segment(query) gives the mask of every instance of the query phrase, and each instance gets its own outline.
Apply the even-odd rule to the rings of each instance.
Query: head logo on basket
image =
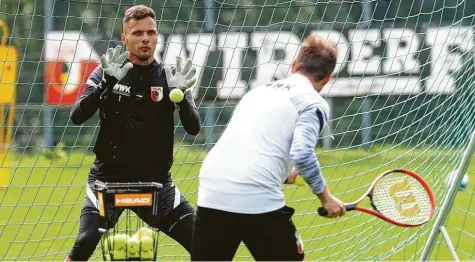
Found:
[[[151,89],[151,97],[154,102],[158,102],[162,100],[163,96],[163,87],[159,86],[152,86]]]
[[[142,194],[144,193],[140,194],[115,194],[115,206],[129,207],[132,206],[152,206],[152,194],[148,193]]]
[[[399,182],[393,185],[389,188],[390,194],[392,198],[396,204],[396,208],[401,215],[405,217],[411,217],[416,216],[420,213],[420,208],[414,195],[414,191],[412,187],[407,179]]]

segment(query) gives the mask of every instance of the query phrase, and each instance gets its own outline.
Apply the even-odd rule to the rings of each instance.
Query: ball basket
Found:
[[[157,256],[158,246],[158,232],[153,229],[148,225],[150,221],[144,221],[139,219],[135,226],[131,226],[132,223],[126,222],[125,229],[119,229],[117,221],[123,211],[127,209],[135,211],[140,208],[149,210],[153,216],[158,217],[159,189],[162,188],[162,184],[153,182],[149,183],[105,183],[97,181],[94,185],[94,189],[97,193],[97,197],[99,208],[99,214],[105,218],[105,228],[99,228],[99,232],[103,234],[101,238],[101,248],[104,261],[155,261]]]

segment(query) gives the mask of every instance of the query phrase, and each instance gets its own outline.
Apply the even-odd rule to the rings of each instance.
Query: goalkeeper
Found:
[[[180,119],[187,133],[197,135],[200,129],[201,121],[189,88],[195,83],[195,69],[188,59],[183,66],[178,58],[176,70],[158,63],[153,57],[158,37],[154,10],[145,6],[139,5],[127,9],[123,21],[124,28],[121,38],[128,51],[121,53],[121,46],[110,49],[101,57],[101,66],[94,70],[87,81],[87,86],[73,107],[70,116],[71,121],[78,126],[89,119],[99,110],[100,130],[94,148],[96,158],[88,176],[86,197],[81,212],[79,234],[66,260],[81,261],[89,260],[101,238],[98,228],[105,228],[105,219],[98,214],[97,196],[92,187],[96,180],[104,182],[157,182],[163,184],[160,194],[159,215],[154,216],[140,212],[139,216],[151,226],[158,229],[177,241],[190,252],[194,222],[194,209],[188,200],[184,198],[172,181],[170,171],[173,161],[174,131],[174,110],[178,109]],[[170,100],[168,94],[173,87],[185,90],[185,99],[175,104]],[[115,218],[109,218],[115,223]]]
[[[293,74],[288,78],[259,87],[246,94],[234,110],[232,118],[219,140],[203,162],[199,175],[198,204],[191,256],[192,261],[227,261],[232,260],[240,242],[244,242],[256,261],[266,260],[279,261],[301,261],[305,258],[302,242],[291,219],[295,209],[286,206],[281,185],[288,179],[295,180],[295,173],[300,174],[328,211],[331,218],[344,215],[346,211],[343,203],[331,194],[325,183],[314,151],[321,131],[327,123],[329,114],[329,106],[319,93],[328,82],[336,65],[337,54],[334,44],[313,34],[305,39],[291,68]],[[291,167],[295,167],[295,171],[290,173]]]

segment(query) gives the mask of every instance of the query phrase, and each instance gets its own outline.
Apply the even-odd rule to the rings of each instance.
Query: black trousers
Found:
[[[175,240],[183,246],[189,253],[191,250],[191,246],[193,230],[195,219],[195,211],[187,199],[183,197],[176,186],[172,183],[167,183],[159,190],[160,199],[158,216],[152,214],[152,209],[148,207],[130,208],[140,218],[150,226],[159,230]],[[100,240],[101,236],[98,230],[100,228],[112,228],[117,221],[121,213],[125,209],[116,209],[113,214],[109,214],[105,217],[100,216],[95,198],[97,198],[97,194],[89,187],[87,193],[81,212],[79,232],[75,241],[74,245],[69,253],[69,258],[75,261],[87,261],[94,252]]]
[[[295,209],[285,206],[282,208],[272,212],[261,214],[241,214],[206,208],[202,207],[198,207],[196,214],[196,218],[191,255],[191,261],[231,261],[233,258],[241,241],[245,244],[256,261],[302,261],[304,257],[303,244],[291,219]]]

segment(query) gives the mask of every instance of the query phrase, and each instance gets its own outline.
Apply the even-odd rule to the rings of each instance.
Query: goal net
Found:
[[[331,81],[321,93],[331,106],[331,130],[323,134],[316,151],[330,190],[343,201],[350,202],[361,196],[378,174],[392,168],[408,168],[420,174],[430,185],[436,197],[437,209],[433,220],[424,226],[410,229],[397,227],[363,213],[352,212],[338,219],[326,219],[316,215],[320,203],[307,186],[283,186],[289,206],[297,209],[293,219],[303,240],[308,260],[418,260],[426,249],[431,260],[453,260],[455,253],[460,260],[475,260],[475,163],[469,141],[475,129],[475,55],[474,26],[475,0],[327,0],[305,1],[270,0],[169,0],[165,1],[137,0],[9,0],[0,2],[0,150],[0,260],[63,260],[71,248],[78,233],[80,214],[85,195],[85,183],[94,158],[92,149],[100,127],[97,115],[79,127],[68,120],[71,106],[85,87],[86,80],[107,48],[120,44],[124,11],[132,5],[143,4],[156,10],[159,38],[154,57],[161,63],[174,64],[176,55],[192,59],[199,77],[193,94],[204,125],[197,137],[186,134],[179,120],[175,118],[175,157],[172,175],[181,192],[195,205],[197,197],[198,173],[202,161],[226,127],[235,106],[246,92],[264,83],[286,77],[303,38],[313,32],[334,42],[338,51],[338,62]],[[158,260],[189,260],[189,253],[174,240],[160,232]],[[118,227],[137,227],[137,219],[133,213],[123,213]],[[253,260],[246,247],[241,244],[235,260]],[[433,241],[428,236],[441,228],[445,229],[446,239],[437,234]],[[468,179],[450,189],[451,181],[459,182],[466,172]],[[102,260],[99,246],[91,259]]]

